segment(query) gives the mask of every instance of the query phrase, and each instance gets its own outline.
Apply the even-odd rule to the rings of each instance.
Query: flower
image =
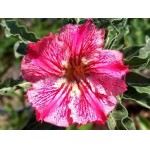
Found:
[[[69,24],[63,27],[59,33],[54,35],[51,33],[36,43],[29,43],[27,54],[23,58],[21,65],[21,74],[24,79],[32,83],[32,87],[28,89],[26,96],[28,100],[36,111],[37,120],[43,121],[57,125],[66,127],[74,123],[81,125],[93,122],[103,124],[106,122],[108,114],[114,109],[117,103],[116,96],[123,93],[127,88],[124,80],[125,76],[128,71],[128,67],[124,65],[122,52],[115,50],[103,50],[105,30],[103,29],[99,29],[93,24],[91,20],[87,20],[86,24],[76,25]]]

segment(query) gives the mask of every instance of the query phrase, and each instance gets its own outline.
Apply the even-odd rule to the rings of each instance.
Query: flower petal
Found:
[[[87,66],[85,70],[87,75],[87,81],[92,87],[92,85],[94,86],[95,85],[94,91],[98,91],[99,93],[111,96],[115,96],[122,93],[127,90],[125,82],[125,76],[128,71],[128,67],[123,64],[123,57],[121,52],[113,50],[104,50],[100,51],[98,56],[93,58],[95,60],[88,62]]]
[[[80,51],[80,55],[88,57],[91,57],[93,53],[97,52],[97,51],[101,50],[104,44],[104,40],[105,30],[103,29],[99,29],[93,24],[91,24],[93,23],[88,21],[83,25],[81,26],[79,32],[79,36],[77,45],[76,49],[79,49]]]
[[[102,94],[110,96],[117,96],[117,95],[122,93],[126,91],[127,89],[127,85],[126,85],[124,80],[118,77],[115,77],[111,75],[108,74],[104,74],[100,73],[102,74],[97,74],[87,77],[87,82],[89,83],[90,87],[91,88],[93,92]]]
[[[129,70],[128,67],[124,65],[123,60],[123,55],[120,51],[116,50],[102,50],[97,53],[93,54],[91,58],[87,60],[88,64],[88,67],[92,69],[96,69],[104,71],[102,70],[106,69],[106,70],[108,69],[116,72],[120,72],[121,74],[125,74],[130,71]]]
[[[81,57],[87,55],[87,58],[89,54],[90,56],[92,52],[97,51],[97,49],[102,49],[103,43],[104,45],[104,40],[105,30],[103,29],[98,29],[92,22],[88,20],[85,24],[81,25],[73,25],[69,24],[62,28],[61,32],[60,30],[59,39],[60,41],[64,41],[65,45],[67,45],[70,50],[71,54],[71,57],[77,59],[74,61],[79,61]]]
[[[52,53],[53,51],[50,50],[49,47],[52,42],[53,37],[52,34],[47,35],[49,36],[43,38],[39,41],[36,43],[29,43],[28,46],[28,51],[27,55],[24,56],[21,65],[21,73],[24,79],[30,82],[35,82],[41,79],[43,79],[47,77],[52,76],[61,77],[62,75],[62,67],[58,61],[57,60]]]
[[[33,84],[32,88],[29,89],[27,93],[28,100],[32,105],[35,109],[37,114],[37,119],[42,121],[43,119],[46,123],[47,122],[60,126],[64,126],[64,127],[68,126],[72,123],[72,119],[70,117],[70,111],[68,107],[69,99],[68,100],[69,90],[70,90],[68,84],[67,84],[65,79],[50,78],[46,78],[48,79],[37,81],[39,82],[33,83]]]
[[[70,96],[70,102],[69,107],[71,110],[71,116],[73,120],[73,122],[75,122],[79,124],[84,124],[92,122],[96,122],[102,124],[103,124],[106,122],[108,113],[112,110],[113,110],[117,102],[115,98],[110,96],[111,97],[107,96],[109,97],[102,95],[93,93],[87,86],[84,82],[80,83],[79,83],[77,92],[78,91],[81,91]]]

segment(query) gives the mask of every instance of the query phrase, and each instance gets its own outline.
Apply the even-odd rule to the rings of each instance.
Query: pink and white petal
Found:
[[[100,51],[99,55],[98,59],[99,57],[99,62],[101,63],[105,63],[110,64],[117,61],[117,62],[120,61],[118,62],[123,63],[123,53],[118,50],[106,50],[102,49],[104,50]]]
[[[99,75],[104,74],[108,74],[117,78],[121,78],[120,79],[126,75],[129,71],[128,67],[124,65],[119,62],[115,62],[110,64],[102,64],[98,62],[92,62],[92,64],[88,64],[85,69],[85,74],[90,75],[96,74]]]
[[[64,54],[67,53],[68,53],[68,51],[66,52],[66,46],[65,42],[60,40],[58,34],[52,35],[52,33],[51,32],[48,36],[44,37],[39,41],[36,43],[29,43],[28,48],[29,46],[28,51],[28,56],[29,54],[30,58],[34,58],[34,59],[38,58],[38,60],[44,63],[45,63],[50,66],[54,65],[59,68],[60,66],[61,68],[60,62],[63,60],[62,57],[69,57],[71,55],[67,55],[67,56]],[[61,52],[65,52],[65,53],[64,53]]]
[[[80,50],[80,55],[84,56],[85,57],[91,57],[93,53],[99,52],[99,50],[101,50],[104,44],[104,42],[105,30],[103,29],[98,29],[91,21],[87,21],[86,23],[80,26],[79,32],[79,36],[76,49],[79,50]]]
[[[101,101],[102,104],[106,115],[107,115],[112,111],[113,111],[117,103],[117,99],[113,96],[106,96],[102,95],[104,96],[98,96]]]
[[[89,85],[89,87],[93,92],[97,93],[111,96],[113,95],[114,96],[118,96],[116,95],[121,94],[123,93],[127,90],[127,86],[125,82],[125,73],[120,71],[121,72],[117,72],[108,70],[104,69],[106,70],[102,70],[100,71],[95,69],[95,71],[93,68],[93,72],[91,72],[87,73],[86,77],[87,85]]]
[[[94,55],[89,59],[85,58],[85,59],[87,62],[87,67],[86,69],[92,70],[92,69],[97,71],[102,72],[106,70],[106,71],[108,70],[118,72],[124,74],[125,74],[130,71],[129,70],[128,67],[124,65],[123,56],[123,55],[120,51],[114,50],[103,50],[99,51],[99,53],[92,54]]]
[[[115,72],[114,74],[118,74],[121,73],[119,74],[124,75],[129,72],[129,71],[128,67],[124,65],[123,54],[123,53],[117,50],[103,50],[101,51],[100,51],[98,59],[98,64],[94,66],[96,67],[94,68],[98,68],[102,71],[99,72],[104,72],[112,74]]]
[[[50,61],[48,66],[47,64],[43,62],[38,59],[34,59],[29,57],[29,55],[27,55],[22,59],[21,66],[21,74],[24,79],[30,82],[35,82],[41,79],[42,79],[52,76],[59,77],[63,74],[63,70],[62,69],[57,67],[57,66],[53,64],[52,66]]]
[[[120,51],[116,50],[102,50],[100,51],[98,52],[100,53],[95,53],[95,55],[89,59],[85,58],[85,59],[88,63],[87,64],[88,67],[92,69],[92,68],[95,69],[104,69],[106,68],[117,71],[124,71],[124,73],[127,73],[129,71],[127,66],[124,65],[123,56],[123,55]]]
[[[87,76],[86,78],[86,82],[85,80],[87,86],[92,92],[97,93],[104,95],[108,95],[107,90],[100,84],[98,78],[97,80],[97,75],[96,77],[94,76]]]
[[[77,56],[80,57],[87,55],[88,58],[88,55],[91,55],[91,53],[97,51],[97,49],[102,49],[103,43],[104,45],[104,40],[105,30],[103,29],[98,29],[92,22],[88,20],[85,24],[81,25],[73,25],[69,24],[64,27],[63,27],[58,36],[60,41],[64,41],[64,45],[66,45],[70,50],[71,56],[74,60],[75,56],[77,61]]]
[[[45,36],[35,43],[31,43],[33,42],[28,43],[28,48],[27,52],[29,56],[33,58],[37,58],[42,55],[44,56],[42,57],[46,57],[47,56],[46,54],[49,49],[49,45],[50,45],[54,37],[51,32],[48,36]]]
[[[71,50],[69,51],[74,50],[75,50],[79,34],[79,31],[80,25],[75,25],[69,24],[65,26],[60,30],[60,31],[57,38],[58,38],[59,41],[63,41],[63,43]]]
[[[118,96],[116,95],[120,94],[124,93],[127,89],[127,85],[125,83],[124,79],[112,76],[111,74],[107,74],[103,73],[105,74],[97,74],[90,76],[87,77],[87,85],[89,85],[89,87],[93,92],[105,95],[112,96]]]
[[[81,125],[93,122],[97,122],[98,123],[103,124],[106,122],[108,113],[115,107],[116,103],[115,99],[113,99],[110,97],[105,97],[102,95],[97,95],[90,90],[86,85],[84,82],[83,82],[76,86],[74,94],[71,94],[70,97],[70,102],[69,107],[71,110],[71,116],[73,120],[74,123],[77,123]]]
[[[127,90],[127,87],[125,83],[125,77],[127,72],[129,72],[129,71],[128,67],[123,64],[123,57],[121,52],[113,50],[103,50],[101,51],[100,51],[98,56],[92,59],[94,59],[94,60],[87,63],[85,70],[85,72],[87,79],[88,84],[89,82],[90,87],[93,87],[94,91],[98,91],[98,93],[111,96],[111,95],[115,96],[122,93]]]
[[[24,79],[30,82],[35,82],[41,79],[43,79],[50,76],[54,76],[61,77],[63,72],[63,68],[59,62],[58,62],[56,57],[52,54],[52,52],[49,48],[49,46],[52,41],[53,36],[51,34],[48,36],[43,38],[39,41],[36,43],[29,43],[28,46],[28,52],[23,58],[21,64],[21,73]],[[34,75],[34,79],[33,77]]]
[[[27,97],[30,104],[31,103],[33,107],[37,113],[37,119],[43,121],[51,123],[56,125],[61,126],[67,127],[68,126],[72,123],[72,119],[70,117],[70,111],[68,107],[69,99],[68,100],[70,88],[65,79],[50,78],[46,78],[48,79],[37,81],[39,82],[33,83],[33,84],[32,88],[29,89],[27,93]]]

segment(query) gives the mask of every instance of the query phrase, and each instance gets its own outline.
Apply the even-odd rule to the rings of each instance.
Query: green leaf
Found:
[[[127,25],[127,19],[125,18],[121,19],[123,18],[117,18],[119,19],[114,18],[116,19],[99,19],[95,21],[96,23],[99,27],[107,29],[107,36],[105,40],[105,43],[104,48],[107,49],[114,49],[121,50],[124,46],[124,39],[125,35],[129,33],[129,29]]]
[[[7,87],[0,89],[0,95],[5,95],[9,96],[12,95],[14,90],[10,87]]]
[[[28,41],[35,42],[38,40],[34,33],[30,32],[28,32],[26,28],[22,26],[19,26],[17,22],[14,20],[2,20],[1,24],[5,29],[5,33],[6,37],[15,36],[17,36],[21,41],[28,42]]]
[[[0,89],[1,89],[5,87],[13,87],[13,86],[23,82],[22,78],[20,77],[16,80],[15,80],[11,78],[9,78],[5,80],[0,83]]]
[[[81,126],[76,125],[78,124],[73,124],[65,129],[70,130],[90,130],[92,128],[93,124],[92,123],[90,124],[83,125]]]
[[[136,119],[138,125],[141,130],[149,130],[150,128],[150,121],[148,119],[141,116],[137,116]]]
[[[128,74],[126,78],[126,81],[129,86],[128,85],[128,90],[124,93],[123,97],[126,99],[128,99],[134,101],[139,104],[145,107],[150,109],[150,79],[143,76],[139,74],[132,72]]]
[[[139,54],[139,50],[144,46],[132,46],[125,48],[121,51],[124,53],[124,58],[129,60],[130,59],[134,56],[138,56]]]
[[[126,119],[125,117],[122,121],[122,124],[124,128],[124,129],[129,130],[136,130],[136,128],[134,124],[132,119],[128,117]]]
[[[116,107],[114,111],[111,113],[110,114],[107,122],[109,129],[113,130],[116,129],[120,129],[119,121],[120,123],[120,121],[128,116],[128,113],[124,106],[123,106],[120,102]]]
[[[70,126],[65,129],[67,130],[76,130],[76,124],[74,124],[70,125]]]
[[[70,24],[81,24],[86,22],[86,19],[82,18],[64,18],[62,22],[63,22],[63,25]]]
[[[30,87],[30,83],[28,82],[23,81],[21,77],[19,78],[16,80],[15,80],[11,78],[9,78],[5,80],[0,83],[0,94],[3,95],[9,95],[9,96],[13,94],[14,94],[14,90],[17,88],[22,88],[26,89]]]
[[[94,24],[95,24],[100,28],[108,28],[110,26],[114,26],[118,28],[118,27],[125,26],[127,23],[127,19],[125,18],[94,18],[93,21],[94,19]]]
[[[116,35],[114,40],[111,44],[110,50],[111,49],[121,50],[124,46],[124,39],[125,35],[129,33],[129,30],[127,26],[123,27],[118,29],[118,34]]]
[[[137,92],[141,93],[145,93],[150,94],[150,86],[131,86],[135,88]]]
[[[108,118],[107,124],[109,129],[112,130],[124,130],[122,129],[129,130],[134,130],[135,128],[134,124],[131,118],[128,117],[128,112],[124,106],[122,104],[120,99],[119,102],[116,107],[113,111],[114,112],[111,112]]]
[[[140,69],[143,69],[147,67],[149,63],[150,60],[149,59],[145,59],[137,57],[133,57],[133,58],[129,60],[125,60],[125,64],[130,66],[128,67],[131,69],[138,69],[136,68]]]
[[[128,90],[124,93],[123,98],[126,99],[133,101],[140,105],[149,109],[150,109],[150,94],[147,94],[146,91],[143,93],[141,93],[137,92],[141,89],[137,89],[134,87],[128,86]],[[138,88],[140,88],[139,86]]]
[[[150,79],[143,76],[134,72],[129,72],[131,73],[127,74],[126,79],[127,84],[131,86],[150,86]]]
[[[24,43],[19,41],[15,43],[17,44],[14,45],[14,53],[16,58],[18,58],[26,54],[27,52],[27,45]]]
[[[146,43],[144,47],[140,49],[139,54],[140,58],[144,58],[143,59],[148,57],[148,55],[150,59],[150,39],[147,35],[145,39]]]
[[[93,124],[87,124],[85,125],[83,125],[76,128],[79,130],[90,130],[92,128]]]
[[[146,42],[145,46],[141,47],[142,46],[134,46],[123,49],[122,52],[124,53],[125,61],[126,65],[129,65],[130,68],[137,68],[142,69],[146,67],[147,67],[150,62],[150,39],[147,35],[146,37]]]

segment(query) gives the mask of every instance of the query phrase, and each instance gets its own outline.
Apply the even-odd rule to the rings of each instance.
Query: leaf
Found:
[[[15,88],[19,88],[17,87],[22,88],[24,88],[25,89],[30,87],[30,83],[28,82],[23,81],[23,80],[21,77],[19,78],[16,80],[15,80],[11,78],[9,78],[5,80],[0,83],[0,94],[3,95],[10,95],[14,93]]]
[[[11,96],[13,93],[13,89],[10,87],[6,87],[8,88],[4,88],[0,89],[0,95],[4,95]]]
[[[128,90],[124,93],[123,98],[126,99],[133,101],[140,105],[149,109],[150,109],[150,92],[148,95],[145,91],[145,93],[140,93],[138,92],[139,88],[138,91],[136,88],[129,86],[128,85]]]
[[[83,125],[81,126],[76,125],[78,124],[73,124],[65,129],[70,130],[90,130],[92,128],[93,124],[92,123],[90,124]]]
[[[63,22],[63,25],[70,24],[81,24],[86,22],[86,19],[82,18],[64,18],[62,22]]]
[[[141,93],[145,93],[150,94],[150,86],[131,86],[134,87],[137,91],[137,92]]]
[[[5,80],[0,83],[0,89],[6,87],[13,87],[13,86],[18,84],[22,82],[23,81],[21,77],[20,77],[16,80],[15,80],[11,78],[9,78]]]
[[[9,78],[5,80],[0,83],[0,94],[3,95],[8,95],[12,94],[14,90],[13,91],[13,86],[16,84],[20,83],[20,80],[16,80],[16,81],[10,78]]]
[[[145,39],[146,43],[144,47],[140,49],[139,54],[140,58],[147,58],[149,56],[150,59],[150,39],[147,35]]]
[[[143,76],[134,72],[129,72],[131,73],[127,74],[126,79],[127,84],[131,86],[150,86],[150,79]]]
[[[125,59],[125,63],[127,66],[128,64],[130,68],[137,68],[142,69],[146,67],[147,67],[150,62],[150,39],[147,35],[146,37],[146,43],[143,47],[139,46],[134,46],[123,49],[122,51],[124,54]]]
[[[70,125],[70,126],[65,129],[67,130],[76,130],[76,124],[74,124]]]
[[[132,58],[134,56],[138,56],[139,54],[139,50],[144,46],[129,46],[131,47],[124,48],[122,51],[124,54],[125,59],[129,59],[128,60]]]
[[[148,119],[141,116],[137,116],[136,119],[138,125],[141,130],[149,130],[150,128],[150,121]]]
[[[123,27],[118,29],[118,33],[113,42],[111,45],[110,49],[112,49],[121,50],[124,46],[124,39],[125,35],[129,33],[129,30],[127,26]]]
[[[145,59],[137,57],[133,57],[133,58],[129,60],[125,60],[125,64],[130,66],[128,67],[131,69],[138,69],[136,68],[140,69],[143,69],[147,67],[150,60],[149,59]]]
[[[125,117],[122,121],[122,124],[124,128],[124,129],[129,130],[136,130],[135,126],[132,119],[128,117],[126,119]]]
[[[128,116],[128,113],[124,106],[120,103],[116,106],[116,107],[114,111],[111,113],[110,114],[107,122],[109,129],[113,130],[116,129],[120,129],[119,124],[118,126],[118,121],[120,121]]]
[[[124,93],[123,97],[126,99],[134,101],[139,104],[145,107],[150,109],[150,79],[143,76],[134,72],[132,72],[128,74],[126,78],[126,81],[129,86],[128,85],[128,90]]]
[[[27,45],[24,43],[19,41],[15,43],[17,44],[14,45],[14,53],[16,58],[20,58],[18,57],[25,55],[27,52]]]
[[[92,128],[93,124],[87,124],[85,125],[83,125],[76,128],[79,130],[90,130]]]
[[[105,43],[104,48],[107,49],[116,49],[121,50],[124,46],[124,39],[125,35],[129,33],[129,30],[127,24],[127,19],[125,18],[121,19],[123,18],[118,18],[113,19],[98,19],[98,21],[96,20],[97,21],[96,24],[102,28],[108,29],[107,30],[107,36],[105,40]]]
[[[122,129],[129,130],[135,130],[135,127],[133,122],[131,118],[128,117],[128,112],[124,106],[122,104],[120,99],[119,102],[116,107],[113,111],[113,112],[110,113],[107,123],[109,129],[112,130],[116,130],[114,129],[120,130],[124,130]]]
[[[124,26],[127,24],[127,19],[125,18],[94,18],[93,21],[94,19],[94,24],[95,24],[100,28],[107,28],[111,25],[112,27],[112,25],[116,27],[117,27],[121,26],[119,27]]]
[[[5,29],[5,33],[6,37],[15,36],[17,36],[21,41],[28,42],[28,41],[35,42],[38,40],[34,33],[30,32],[28,32],[26,28],[22,26],[19,26],[17,22],[14,20],[2,20],[1,24]]]

